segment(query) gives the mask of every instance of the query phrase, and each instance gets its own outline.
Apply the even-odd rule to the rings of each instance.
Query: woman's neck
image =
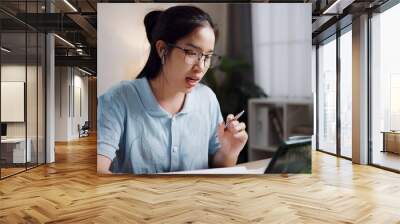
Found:
[[[184,104],[185,97],[185,93],[180,92],[175,89],[174,90],[174,85],[171,83],[166,79],[165,79],[163,74],[159,74],[156,78],[149,81],[152,91],[156,99],[163,109],[164,109],[171,114],[174,115],[179,112],[182,108]]]

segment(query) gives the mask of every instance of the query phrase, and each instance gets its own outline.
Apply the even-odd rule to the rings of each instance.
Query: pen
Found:
[[[231,120],[225,124],[225,129],[227,129],[231,122],[238,119],[243,115],[244,111],[243,109],[239,114],[238,114]]]

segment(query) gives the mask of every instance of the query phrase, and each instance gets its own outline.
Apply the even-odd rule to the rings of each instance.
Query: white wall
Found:
[[[25,86],[25,82],[7,82],[1,81],[1,104],[0,108],[5,108],[1,110],[1,122],[24,122],[25,118],[24,118]]]
[[[25,77],[26,75],[26,68],[28,72],[29,75],[33,71],[37,72],[36,71],[36,67],[14,64],[9,64],[7,65],[2,65],[1,68],[1,81],[4,82],[22,82],[26,83]],[[8,124],[8,135],[11,136],[19,137],[23,137],[25,136],[24,113],[24,101],[23,104],[22,108],[19,109],[23,111],[16,112],[18,113],[18,114],[22,112],[22,122],[12,122]],[[10,113],[10,108],[4,107],[4,102],[2,103],[3,107],[1,107],[2,113],[2,114],[6,113]],[[5,96],[1,95],[1,99],[8,98],[8,96]],[[22,94],[24,94],[24,90],[22,90]],[[22,99],[24,99],[24,96],[22,96]],[[2,90],[2,94],[3,93],[4,90]],[[22,128],[17,128],[17,127],[21,127]],[[4,118],[1,119],[4,120]]]
[[[56,67],[55,70],[55,128],[55,141],[68,141],[68,122],[67,124],[69,114],[68,113],[68,109],[69,105],[68,100],[69,100],[68,91],[70,81],[69,80],[68,71],[68,67]]]
[[[266,92],[269,96],[284,97],[312,97],[311,80],[311,58],[312,50],[311,11],[311,3],[269,4],[262,3],[252,4],[252,17],[253,45],[255,80]]]
[[[85,76],[77,69],[69,67],[56,67],[55,94],[55,141],[67,141],[78,138],[78,124],[83,125],[88,119],[88,78]],[[82,114],[79,113],[79,109],[76,105],[82,105]],[[81,97],[80,96],[81,103],[79,103],[78,92],[79,88]]]
[[[1,81],[11,81],[26,82],[25,77],[26,79],[26,71],[28,75],[36,74],[36,67],[32,66],[28,66],[15,64],[10,64],[6,65],[1,65]],[[7,137],[25,137],[25,130],[26,122],[7,122]],[[27,114],[27,118],[29,123],[28,128],[28,137],[30,137],[29,134],[36,130],[36,124],[32,124],[32,120],[36,122],[36,113],[34,114],[31,112],[32,108],[30,108]],[[28,96],[27,103],[28,105],[36,99],[36,88],[34,89],[29,88],[27,95]],[[1,110],[7,110],[10,108],[1,108]],[[36,108],[36,104],[30,106]],[[30,79],[29,82],[33,82]],[[36,80],[34,84],[36,86]]]
[[[98,48],[97,61],[98,78],[97,95],[99,96],[112,86],[123,80],[134,79],[144,66],[147,60],[150,48],[146,35],[143,20],[146,14],[151,11],[157,9],[164,9],[176,5],[189,5],[188,3],[184,4],[168,3],[127,3],[123,4],[119,3],[114,4],[110,3],[99,3],[97,6],[98,11],[97,22],[97,50]],[[224,54],[226,51],[227,27],[227,4],[223,3],[197,3],[192,5],[198,6],[209,14],[217,25],[220,31],[220,35],[217,43],[215,49],[218,54]]]

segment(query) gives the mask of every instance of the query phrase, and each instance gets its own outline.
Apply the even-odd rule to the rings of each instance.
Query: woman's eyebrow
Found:
[[[203,52],[203,49],[202,48],[191,43],[187,43],[186,46],[190,46],[191,47],[199,50]],[[211,53],[215,52],[212,50],[210,50],[205,53]]]

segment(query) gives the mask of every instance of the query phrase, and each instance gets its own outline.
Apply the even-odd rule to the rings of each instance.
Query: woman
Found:
[[[228,126],[226,129],[222,118],[218,101],[211,89],[199,83],[216,56],[214,52],[215,36],[214,26],[209,15],[198,8],[190,6],[176,6],[163,11],[153,11],[147,14],[144,20],[147,36],[151,46],[150,54],[147,63],[136,80],[125,81],[112,88],[99,98],[98,113],[98,149],[97,164],[99,173],[132,173],[139,174],[201,169],[212,167],[225,167],[235,165],[239,154],[248,139],[244,124],[233,119],[233,114],[227,117]]]

